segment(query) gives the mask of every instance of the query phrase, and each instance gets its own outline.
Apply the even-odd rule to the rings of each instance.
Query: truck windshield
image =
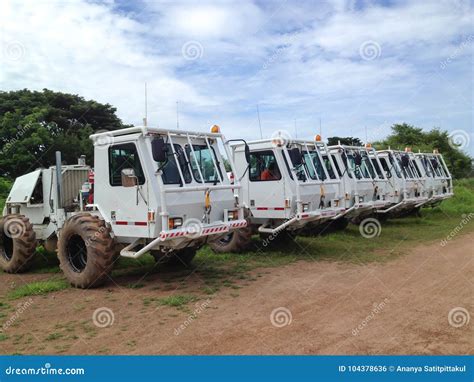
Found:
[[[186,149],[194,178],[197,182],[216,183],[223,179],[219,161],[213,147],[211,147],[211,151],[207,145],[192,145],[193,151],[190,146],[186,144]],[[203,178],[201,180],[201,173]]]
[[[376,158],[371,158],[371,161],[374,168],[377,174],[380,179],[384,179],[384,177],[383,172],[378,163]]]
[[[319,180],[317,179],[325,180],[327,177],[324,170],[323,165],[317,152],[315,151],[303,151],[303,158],[306,170],[310,178],[314,180]],[[316,174],[315,172],[316,169]]]
[[[167,143],[165,147],[167,154],[167,161],[162,163],[158,162],[162,172],[162,179],[164,184],[181,184],[181,178],[179,173],[177,161],[179,162],[181,171],[184,177],[185,183],[189,183],[192,181],[189,169],[186,163],[184,153],[182,147],[178,144],[173,145],[176,155],[174,155],[171,144]]]
[[[347,162],[352,171],[358,179],[364,178],[368,179],[375,178],[375,172],[373,168],[370,160],[368,157],[367,152],[363,151],[351,150],[346,150]],[[360,155],[362,159],[361,166],[356,165],[355,160],[355,155]]]

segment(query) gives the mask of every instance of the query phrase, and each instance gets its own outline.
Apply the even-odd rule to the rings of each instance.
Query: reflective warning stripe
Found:
[[[114,223],[112,224],[119,225],[137,226],[146,226],[149,224],[146,222],[141,221],[135,222],[121,221],[117,221]]]

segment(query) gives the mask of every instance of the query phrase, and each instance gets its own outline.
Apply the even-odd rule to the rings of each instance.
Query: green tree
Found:
[[[330,146],[334,145],[338,145],[339,143],[343,145],[354,146],[363,146],[363,145],[362,141],[358,138],[354,137],[340,137],[334,136],[336,137],[329,137],[328,140],[328,145]]]
[[[455,178],[462,178],[470,176],[472,163],[472,159],[449,141],[449,133],[438,128],[435,128],[427,132],[424,131],[420,128],[404,123],[400,124],[396,124],[392,126],[392,132],[387,138],[382,141],[373,143],[377,149],[382,149],[390,147],[393,149],[404,149],[409,146],[415,152],[432,152],[435,148],[442,154],[447,165],[450,171]]]
[[[63,161],[69,164],[76,163],[78,157],[85,154],[91,164],[93,156],[93,146],[89,136],[95,132],[103,130],[113,130],[125,127],[120,119],[116,115],[116,109],[108,104],[102,104],[92,100],[86,100],[78,95],[66,94],[45,89],[41,91],[31,91],[26,89],[21,91],[0,92],[0,177],[14,178],[40,167],[47,167],[55,163],[55,151],[62,151]]]

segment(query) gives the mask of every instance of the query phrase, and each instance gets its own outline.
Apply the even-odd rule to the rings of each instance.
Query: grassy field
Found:
[[[449,235],[455,227],[459,226],[464,216],[474,211],[474,179],[466,179],[455,182],[455,197],[444,202],[439,207],[423,209],[421,218],[416,216],[390,220],[383,223],[380,235],[370,239],[365,238],[360,234],[358,226],[350,225],[346,230],[318,236],[304,236],[294,239],[287,237],[285,241],[274,245],[264,246],[259,236],[254,236],[250,251],[239,254],[215,254],[206,246],[200,250],[191,268],[185,270],[169,269],[165,266],[157,265],[151,256],[146,255],[136,260],[120,258],[113,271],[112,275],[116,282],[128,288],[135,289],[142,288],[147,277],[159,272],[163,275],[164,285],[156,288],[166,288],[167,284],[185,283],[187,276],[194,272],[205,281],[205,285],[200,292],[204,295],[216,293],[220,288],[236,288],[235,284],[238,280],[253,281],[267,268],[286,265],[296,261],[325,261],[348,262],[362,264],[373,262],[384,262],[397,257],[409,254],[411,247],[420,243],[441,241]],[[9,293],[8,299],[16,299],[31,295],[40,295],[68,288],[68,284],[62,278],[55,254],[46,252],[39,248],[41,255],[37,257],[30,272],[38,274],[51,274],[48,279],[20,286]],[[193,296],[178,295],[167,301],[144,301],[144,305],[151,304],[178,306],[193,301]],[[474,230],[474,218],[463,226],[460,234]]]

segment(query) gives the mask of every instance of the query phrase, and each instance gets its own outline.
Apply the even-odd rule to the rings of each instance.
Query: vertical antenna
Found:
[[[147,127],[147,84],[145,81],[145,86],[144,90],[145,94],[145,116],[143,120],[144,126]]]
[[[176,110],[177,126],[178,131],[179,129],[179,114],[178,101],[176,101]]]
[[[262,130],[260,116],[259,110],[259,106],[257,103],[257,112],[259,125],[260,133],[260,138],[263,139],[263,135]]]
[[[296,140],[298,137],[297,128],[296,119],[295,117],[294,122],[295,138]]]
[[[319,119],[319,134],[322,138],[322,129],[321,116]]]
[[[368,141],[367,126],[366,127],[365,125],[365,142],[367,145]]]

